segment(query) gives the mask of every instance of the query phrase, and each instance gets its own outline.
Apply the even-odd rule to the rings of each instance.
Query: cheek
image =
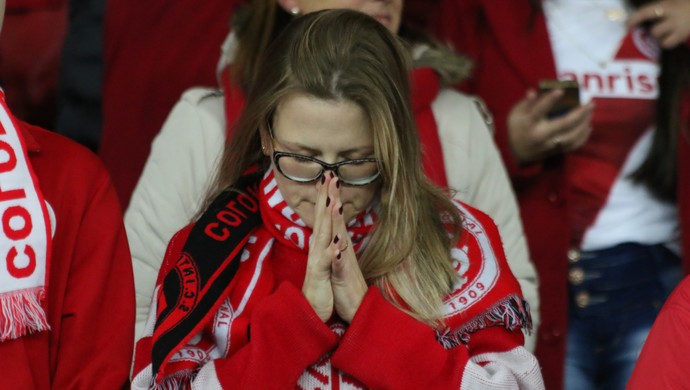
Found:
[[[354,187],[344,188],[341,193],[342,201],[345,205],[345,207],[350,215],[345,215],[348,219],[367,209],[375,198],[378,192],[377,188],[372,186],[371,188],[367,187],[362,188],[360,187]]]
[[[313,215],[314,207],[312,202],[316,200],[316,190],[313,184],[302,184],[296,183],[285,178],[278,172],[274,172],[275,174],[277,184],[284,199],[288,206],[300,216],[300,217],[306,224],[311,226],[311,222],[313,219]]]

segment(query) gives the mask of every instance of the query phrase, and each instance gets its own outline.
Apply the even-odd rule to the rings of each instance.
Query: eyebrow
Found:
[[[317,155],[321,153],[322,151],[308,146],[298,142],[292,142],[278,139],[274,138],[279,143],[289,148],[289,149],[303,151],[312,154]],[[360,147],[356,147],[339,151],[339,155],[349,155],[358,153],[365,154],[370,154],[374,152],[374,146],[364,146]]]

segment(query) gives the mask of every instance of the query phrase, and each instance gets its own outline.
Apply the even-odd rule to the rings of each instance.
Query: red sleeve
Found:
[[[65,229],[72,229],[71,221],[77,230],[75,235],[67,235],[74,240],[60,247],[62,258],[71,258],[68,281],[63,303],[58,346],[57,365],[52,383],[52,388],[120,388],[126,384],[130,368],[134,334],[134,289],[131,260],[119,206],[114,189],[102,168],[99,176],[89,179],[94,181],[88,187],[92,192],[86,199],[83,212],[74,219],[57,220],[56,240],[64,238]],[[73,207],[78,208],[83,200],[72,198]]]
[[[332,358],[334,366],[360,380],[370,388],[403,389],[457,389],[496,385],[512,388],[543,388],[537,361],[522,347],[522,336],[519,331],[509,332],[501,328],[491,328],[479,331],[473,334],[468,348],[463,345],[447,350],[437,342],[435,331],[429,326],[416,320],[387,302],[377,288],[371,287]],[[501,354],[510,354],[518,363],[511,366],[510,359],[501,359]],[[481,353],[488,354],[486,358],[473,361],[472,357]],[[494,366],[502,364],[503,370]],[[492,367],[484,370],[483,365]]]
[[[678,389],[685,388],[690,381],[690,376],[687,365],[687,355],[690,350],[690,279],[686,278],[677,288],[667,302],[657,318],[645,343],[628,385],[628,390],[645,389]]]
[[[370,288],[332,358],[333,365],[364,383],[368,388],[406,389],[459,388],[462,374],[462,368],[470,357],[467,348],[460,347],[447,352],[436,340],[434,330],[429,326],[413,318],[387,302],[377,288]],[[445,383],[445,387],[441,385],[440,380]]]
[[[306,368],[315,363],[337,345],[338,337],[318,317],[302,294],[291,283],[283,283],[275,292],[261,301],[254,310],[250,322],[250,342],[236,354],[227,358],[215,360],[212,367],[204,367],[196,380],[204,380],[213,376],[209,371],[213,369],[222,388],[260,389],[282,389],[293,388]]]

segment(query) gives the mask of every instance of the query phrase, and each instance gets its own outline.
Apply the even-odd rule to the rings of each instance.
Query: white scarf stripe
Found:
[[[236,310],[235,315],[237,316],[241,315],[245,307],[253,292],[258,280],[261,275],[262,266],[264,261],[269,254],[271,249],[273,245],[273,239],[271,239],[261,251],[256,266],[255,271],[244,295],[241,302]]]
[[[4,94],[0,93],[0,255],[4,261],[0,271],[0,342],[21,337],[26,334],[49,329],[41,302],[44,298],[47,281],[46,273],[50,248],[51,232],[50,219],[46,205],[29,162],[24,142],[18,128],[14,124],[4,100]]]

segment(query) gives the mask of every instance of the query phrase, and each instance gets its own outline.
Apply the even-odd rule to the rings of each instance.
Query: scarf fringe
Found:
[[[0,342],[19,338],[25,335],[38,332],[45,331],[50,329],[44,309],[41,305],[41,301],[45,299],[45,287],[38,287],[0,294]]]
[[[447,349],[451,349],[461,344],[468,344],[471,334],[479,330],[496,326],[502,326],[511,331],[518,329],[524,329],[529,334],[531,334],[532,328],[532,320],[528,303],[519,295],[514,294],[505,298],[493,305],[483,313],[462,326],[454,330],[446,329],[445,331],[437,333],[437,340]]]
[[[191,389],[191,383],[195,376],[196,376],[196,372],[189,370],[184,371],[179,371],[167,376],[159,383],[155,383],[155,380],[152,380],[152,385],[148,388],[151,390],[184,390]]]

